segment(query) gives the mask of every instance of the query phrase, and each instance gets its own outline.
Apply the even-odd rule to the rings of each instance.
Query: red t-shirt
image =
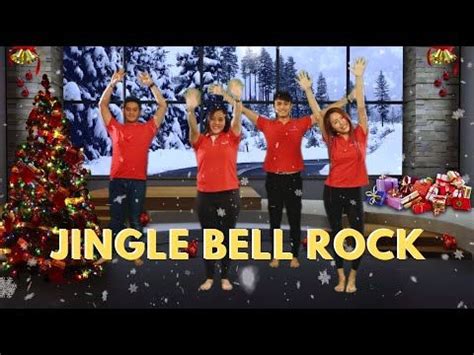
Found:
[[[197,189],[201,192],[217,192],[238,189],[239,185],[237,174],[237,156],[240,139],[240,136],[235,135],[231,129],[227,133],[223,132],[216,137],[214,142],[209,134],[200,134],[198,139],[193,146],[195,150],[198,168],[197,173]]]
[[[259,115],[257,122],[257,128],[263,132],[267,143],[267,150],[263,168],[267,172],[275,173],[296,172],[304,170],[303,158],[301,149],[302,139],[305,133],[312,125],[312,121],[310,116],[294,119],[290,119],[285,125],[277,119],[272,120]]]
[[[150,145],[158,130],[153,118],[149,119],[146,123],[133,123],[121,124],[114,118],[112,118],[106,128],[111,138],[113,146],[112,162],[111,166],[110,179],[121,178],[141,180],[146,180],[147,175],[148,153]]]
[[[369,184],[366,163],[366,158],[367,138],[368,136],[358,124],[354,131],[354,139],[350,138],[346,141],[343,137],[339,136],[329,137],[330,143],[326,142],[329,148],[328,152],[330,159],[330,170],[327,178],[325,184],[332,187],[344,188],[359,187],[365,186]]]

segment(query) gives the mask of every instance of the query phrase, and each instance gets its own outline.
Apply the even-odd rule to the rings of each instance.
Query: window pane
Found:
[[[76,101],[85,100],[98,100],[103,91],[110,81],[113,72],[122,67],[123,47],[71,47],[64,47],[63,65],[64,75],[63,83],[64,87],[64,101],[72,100]],[[123,88],[122,83],[118,83],[112,97],[112,100],[120,100],[123,96]]]
[[[346,47],[280,47],[280,89],[289,91],[292,96],[298,100],[305,102],[306,98],[296,81],[296,73],[301,70],[307,71],[313,79],[313,90],[319,102],[339,99],[346,94]]]
[[[366,57],[368,64],[364,75],[365,87],[365,95],[367,100],[396,101],[401,101],[403,96],[403,47],[351,47],[350,52],[351,64],[357,57]],[[351,81],[355,80],[351,74]]]
[[[272,101],[273,96],[276,86],[276,47],[257,47],[220,47],[223,48],[236,48],[235,51],[237,58],[238,69],[235,65],[235,59],[232,50],[228,49],[226,54],[229,55],[235,68],[237,68],[236,77],[240,79],[245,85],[243,97],[244,100]]]

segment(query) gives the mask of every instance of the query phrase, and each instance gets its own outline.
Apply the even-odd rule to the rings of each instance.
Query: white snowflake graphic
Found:
[[[372,276],[373,278],[373,273],[371,271],[369,274],[370,279]]]
[[[458,309],[461,308],[467,309],[467,305],[465,305],[464,301],[461,300],[458,304],[457,307]]]
[[[122,204],[122,200],[126,198],[128,196],[124,195],[120,195],[122,196],[118,196],[112,201],[115,203]]]
[[[413,283],[417,283],[417,278],[414,276],[410,276],[410,279]]]
[[[0,298],[11,298],[14,294],[16,290],[17,286],[12,277],[1,277],[0,280]]]
[[[25,302],[26,301],[32,299],[35,295],[34,293],[30,293],[28,294],[24,297]]]
[[[335,261],[333,260],[331,260],[330,265],[333,267],[337,266],[336,265]]]
[[[467,65],[468,68],[472,68],[472,62],[468,62]]]
[[[301,189],[296,189],[294,193],[295,193],[295,195],[300,197],[304,194],[303,193]]]
[[[252,294],[254,291],[257,285],[259,279],[257,267],[253,266],[248,266],[241,268],[239,271],[239,280],[240,284],[244,290],[247,294]]]
[[[145,287],[149,287],[150,286],[149,283],[145,282],[144,281],[144,285]]]
[[[133,275],[137,274],[136,273],[136,269],[134,268],[133,268],[130,270],[130,274]]]
[[[464,117],[465,110],[460,108],[458,109],[457,110],[452,112],[452,119],[459,120],[459,119]]]
[[[462,251],[458,249],[454,252],[455,259],[457,259],[461,260],[464,256]]]
[[[322,272],[320,271],[319,273],[318,280],[320,280],[322,285],[327,284],[329,284],[329,279],[330,281],[331,277],[327,272],[327,269],[326,269]]]
[[[217,211],[217,215],[220,217],[224,217],[226,214],[225,209],[221,208],[218,208]]]
[[[105,302],[107,301],[108,293],[107,289],[106,291],[105,289],[102,293],[102,301]]]
[[[242,177],[240,181],[241,186],[247,186],[249,182],[248,178],[246,177]]]
[[[449,259],[449,255],[445,253],[441,255],[442,260],[446,261],[447,260]]]
[[[130,292],[131,293],[135,293],[137,292],[138,286],[134,283],[130,284],[130,285],[128,289]]]
[[[468,184],[470,180],[470,178],[469,174],[466,174],[462,176],[463,181],[464,179],[465,184]]]
[[[351,205],[356,206],[357,204],[357,202],[353,199],[350,200]]]
[[[296,283],[296,288],[299,290],[301,286],[301,282],[298,280]]]

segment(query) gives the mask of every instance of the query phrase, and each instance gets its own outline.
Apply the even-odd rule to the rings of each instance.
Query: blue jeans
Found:
[[[143,227],[141,224],[139,219],[140,215],[144,210],[144,206],[146,191],[146,180],[120,179],[114,179],[110,181],[109,188],[109,199],[111,220],[109,226],[113,233],[114,237],[123,229],[126,228],[124,223],[128,220],[130,227],[143,233]]]

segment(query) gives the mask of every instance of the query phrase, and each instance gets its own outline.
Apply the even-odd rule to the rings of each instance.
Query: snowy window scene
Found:
[[[201,107],[197,115],[203,131],[207,111],[216,105],[226,107],[231,117],[232,108],[223,103],[221,98],[207,94],[208,85],[215,83],[226,84],[231,78],[239,78],[245,85],[243,95],[244,105],[269,118],[274,118],[273,95],[276,90],[287,90],[294,100],[292,115],[297,118],[311,113],[305,97],[295,80],[298,70],[307,70],[313,79],[313,91],[321,107],[337,101],[351,92],[355,81],[348,69],[348,63],[363,55],[369,62],[364,76],[366,104],[369,118],[369,139],[367,153],[367,167],[370,175],[388,174],[400,175],[402,168],[402,149],[403,47],[153,47],[64,47],[64,101],[65,113],[72,126],[71,133],[74,145],[85,148],[86,166],[94,176],[108,176],[110,171],[112,145],[100,116],[98,102],[114,71],[124,67],[126,72],[124,81],[118,84],[112,96],[109,108],[119,122],[123,122],[122,105],[124,97],[136,95],[142,102],[141,122],[147,121],[155,112],[157,105],[149,89],[139,84],[138,72],[148,71],[168,102],[167,115],[150,147],[148,165],[148,177],[196,178],[196,160],[194,152],[189,143],[188,129],[183,95],[188,88],[199,88],[203,94]],[[262,166],[266,151],[266,139],[244,115],[241,141],[238,157],[238,176],[261,177],[265,175]],[[304,177],[308,178],[326,176],[329,170],[327,150],[317,127],[308,131],[302,141],[302,148],[305,165]],[[346,107],[355,124],[358,119],[355,103]]]

